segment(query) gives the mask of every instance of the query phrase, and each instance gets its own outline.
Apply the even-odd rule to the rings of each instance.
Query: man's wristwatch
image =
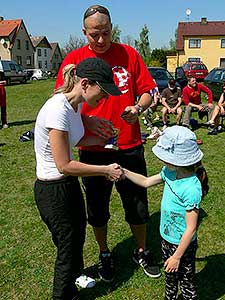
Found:
[[[140,116],[140,115],[144,110],[143,106],[139,104],[135,105],[135,107],[138,113],[138,116]]]

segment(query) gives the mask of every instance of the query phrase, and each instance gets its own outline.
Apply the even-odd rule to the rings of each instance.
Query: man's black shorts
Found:
[[[98,177],[84,177],[82,178],[86,196],[87,203],[88,223],[95,227],[100,227],[107,224],[110,217],[109,208],[109,204],[113,183],[105,178],[103,175]],[[84,151],[80,151],[80,161],[88,164],[103,165],[107,165],[113,163],[117,163],[123,167],[135,172],[146,175],[146,165],[144,157],[144,147],[141,145],[131,149],[125,150],[102,152]],[[147,190],[133,183],[130,180],[126,179],[114,183],[121,198],[125,212],[125,219],[129,224],[136,225],[145,224],[149,217],[147,195]]]

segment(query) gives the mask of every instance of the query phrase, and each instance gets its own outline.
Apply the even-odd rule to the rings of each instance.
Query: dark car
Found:
[[[225,83],[225,67],[222,68],[220,67],[216,68],[215,68],[209,72],[209,73],[204,80],[204,84],[212,90],[214,100],[219,100],[220,96],[222,92],[222,86],[224,81]]]
[[[170,79],[174,79],[176,82],[176,86],[183,88],[186,84],[187,82],[185,77],[184,84],[183,82],[183,78],[181,82],[178,81],[180,80],[175,80],[171,73],[166,69],[162,67],[148,67],[148,69],[154,80],[155,80],[160,92],[161,93],[163,89],[167,88],[168,86],[168,82]]]
[[[175,73],[179,73],[181,77],[181,74],[186,77],[189,76],[193,76],[195,77],[197,81],[203,81],[204,79],[208,74],[208,70],[205,64],[201,62],[188,62],[183,65],[184,66],[178,67],[177,66]]]

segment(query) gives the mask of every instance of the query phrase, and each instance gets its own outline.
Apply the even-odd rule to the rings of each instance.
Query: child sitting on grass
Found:
[[[199,211],[199,206],[202,198],[208,191],[208,181],[206,171],[201,165],[201,161],[203,154],[197,144],[195,134],[187,128],[175,125],[166,129],[159,138],[158,142],[152,149],[153,153],[165,164],[160,173],[149,177],[144,176],[124,169],[124,176],[139,185],[146,188],[164,182],[164,189],[161,204],[160,232],[162,239],[162,253],[164,262],[165,276],[165,300],[175,299],[178,291],[178,282],[184,299],[197,299],[197,295],[194,283],[195,265],[195,257],[197,246],[196,230]]]

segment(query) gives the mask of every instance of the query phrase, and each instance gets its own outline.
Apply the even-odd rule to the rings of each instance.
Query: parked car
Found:
[[[43,71],[40,69],[25,69],[24,72],[25,72],[27,76],[27,80],[38,80],[47,79],[48,77],[48,76],[47,72]]]
[[[178,67],[176,68],[175,73],[176,74],[178,73],[180,78],[185,76],[185,77],[189,76],[193,76],[199,81],[203,81],[204,79],[208,74],[208,70],[205,64],[201,62],[188,62],[183,65],[184,66]]]
[[[6,80],[6,81],[8,85],[13,82],[17,82],[26,83],[27,79],[26,80],[26,75],[21,66],[16,63],[15,61],[5,60],[0,60],[0,80]]]
[[[174,79],[176,82],[176,85],[182,88],[186,85],[186,78],[185,80],[185,84],[176,80],[174,78],[170,72],[165,68],[161,67],[148,67],[148,69],[153,78],[156,82],[157,85],[159,89],[160,94],[161,93],[163,89],[167,88],[168,86],[168,82],[170,79]]]
[[[225,67],[217,67],[219,68],[215,68],[209,72],[209,74],[205,77],[204,82],[205,85],[209,87],[212,91],[214,100],[219,100],[220,96],[222,92],[222,86],[224,81],[225,83]]]

